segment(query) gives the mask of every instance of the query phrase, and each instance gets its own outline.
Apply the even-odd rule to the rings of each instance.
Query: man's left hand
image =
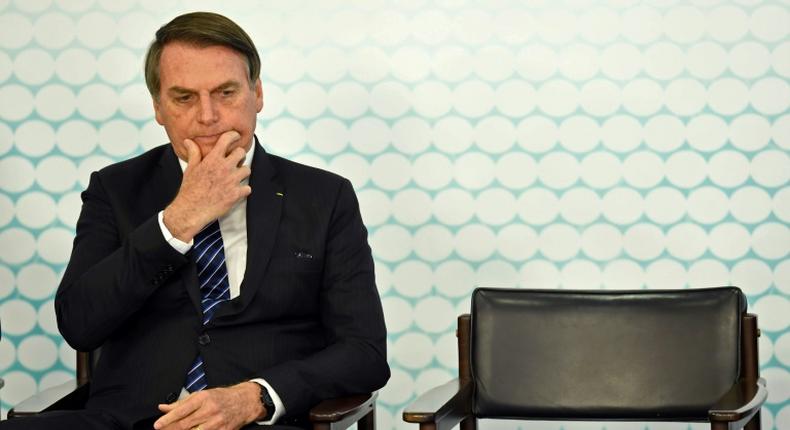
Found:
[[[159,409],[165,414],[154,423],[154,428],[158,430],[188,430],[196,428],[203,430],[236,430],[264,415],[265,411],[260,401],[260,386],[254,382],[245,382],[230,387],[209,389],[196,392],[185,398],[169,404],[160,404]]]

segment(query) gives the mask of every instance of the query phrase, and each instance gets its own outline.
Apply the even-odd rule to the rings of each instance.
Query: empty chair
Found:
[[[464,430],[474,429],[478,418],[530,420],[564,420],[607,421],[611,420],[709,422],[714,430],[743,428],[760,429],[759,410],[767,396],[765,385],[758,372],[756,316],[746,313],[746,296],[735,286],[709,289],[617,291],[531,290],[479,288],[473,293],[471,314],[459,317],[459,378],[425,393],[403,412],[404,421],[420,424],[421,429],[449,429],[460,421]]]

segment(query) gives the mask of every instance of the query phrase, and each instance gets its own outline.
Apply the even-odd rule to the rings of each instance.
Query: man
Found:
[[[375,287],[371,254],[354,191],[346,179],[265,153],[254,135],[256,114],[264,107],[259,57],[249,36],[228,18],[210,13],[191,13],[177,17],[158,31],[147,55],[145,73],[157,120],[165,128],[171,143],[93,173],[84,198],[72,255],[56,297],[57,322],[66,341],[78,350],[101,348],[85,410],[9,421],[9,428],[137,429],[143,424],[159,429],[237,429],[251,423],[303,426],[308,409],[322,399],[377,390],[387,381],[386,336],[379,296]]]

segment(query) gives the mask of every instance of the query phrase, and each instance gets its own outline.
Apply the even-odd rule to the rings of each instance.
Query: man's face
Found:
[[[231,130],[237,131],[242,137],[228,148],[228,153],[238,146],[249,150],[256,124],[256,115],[263,107],[262,87],[259,78],[251,88],[249,81],[247,64],[242,54],[223,46],[200,47],[180,42],[166,44],[161,54],[159,70],[160,78],[160,92],[159,101],[154,100],[156,119],[165,129],[176,153],[183,160],[189,160],[183,139],[191,139],[199,146],[203,158],[211,151],[220,135]]]

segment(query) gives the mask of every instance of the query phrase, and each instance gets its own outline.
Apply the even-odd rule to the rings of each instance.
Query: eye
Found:
[[[225,97],[229,97],[235,94],[235,89],[227,88],[229,89],[223,89],[221,92],[222,96]]]
[[[175,99],[176,102],[181,103],[185,103],[189,102],[192,98],[192,95],[186,94],[185,95],[177,96]]]

